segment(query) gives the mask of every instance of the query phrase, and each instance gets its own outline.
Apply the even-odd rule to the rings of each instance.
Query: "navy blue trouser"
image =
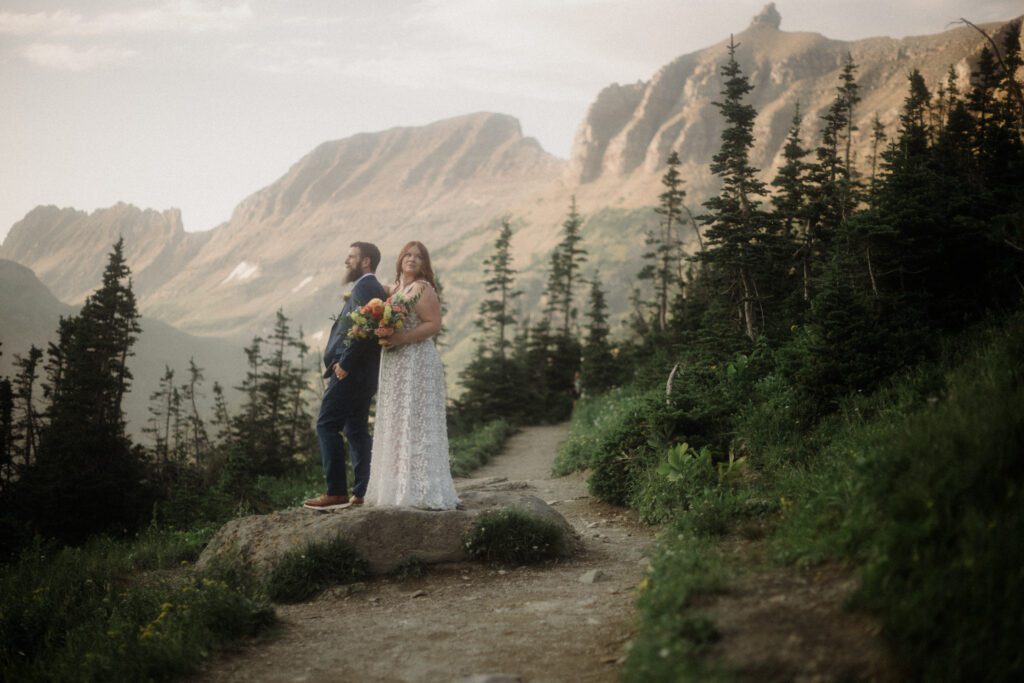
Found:
[[[327,494],[338,496],[348,495],[345,462],[345,444],[340,432],[344,432],[350,448],[350,455],[355,478],[352,494],[361,497],[365,495],[369,478],[372,444],[368,428],[369,409],[375,391],[372,387],[349,376],[343,381],[331,375],[323,397],[316,428],[327,487]]]

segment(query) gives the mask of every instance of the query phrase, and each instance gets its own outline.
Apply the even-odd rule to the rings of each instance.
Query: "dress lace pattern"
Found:
[[[445,403],[445,383],[443,366],[433,339],[382,350],[371,471],[366,502],[378,506],[404,506],[431,509],[454,509],[459,502],[450,472]],[[420,323],[415,311],[410,308],[406,320],[406,327],[410,329]]]

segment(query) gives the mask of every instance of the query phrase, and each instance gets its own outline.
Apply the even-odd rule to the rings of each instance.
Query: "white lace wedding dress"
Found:
[[[415,343],[382,350],[370,477],[366,499],[367,504],[378,506],[404,506],[435,510],[455,509],[459,503],[450,472],[446,419],[444,370],[432,338]],[[413,309],[409,309],[405,325],[410,328],[420,323]]]

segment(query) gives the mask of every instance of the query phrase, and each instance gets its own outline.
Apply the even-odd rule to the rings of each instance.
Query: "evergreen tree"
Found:
[[[873,204],[877,191],[877,185],[880,155],[881,151],[883,150],[886,139],[885,128],[876,112],[872,120],[872,128],[870,166],[871,170],[870,175],[870,180],[868,193],[869,201]]]
[[[555,318],[561,318],[561,333],[568,338],[577,311],[573,305],[575,289],[579,282],[579,271],[586,259],[587,252],[580,247],[582,219],[577,210],[575,196],[572,196],[569,213],[562,225],[563,233],[562,239],[552,254],[546,291],[547,303],[546,311]]]
[[[721,137],[721,149],[714,155],[711,170],[721,180],[722,188],[717,196],[703,203],[708,212],[702,219],[708,227],[705,234],[709,249],[700,258],[719,271],[717,276],[727,288],[718,291],[735,303],[742,332],[753,342],[761,333],[765,324],[765,303],[759,290],[758,276],[772,260],[770,243],[774,233],[771,217],[760,207],[760,198],[767,194],[765,184],[757,178],[759,170],[749,163],[749,153],[753,143],[753,127],[757,111],[742,100],[753,89],[736,60],[736,44],[730,39],[728,62],[720,69],[724,80],[723,102],[715,102],[727,123]]]
[[[809,164],[803,159],[811,152],[803,147],[801,138],[802,116],[797,102],[783,152],[784,161],[771,184],[777,189],[772,199],[781,230],[779,245],[783,252],[779,254],[779,260],[785,262],[796,256],[802,282],[801,297],[805,304],[810,301],[811,247],[809,230],[808,203],[811,190],[808,184]]]
[[[211,449],[210,439],[203,419],[199,412],[197,400],[201,396],[200,387],[204,379],[203,369],[196,365],[194,358],[190,358],[188,381],[181,386],[182,398],[188,408],[187,427],[188,431],[189,453],[195,463],[201,465],[207,460]]]
[[[582,350],[581,375],[581,386],[584,393],[590,395],[601,393],[616,384],[618,379],[616,367],[609,340],[610,331],[608,320],[606,298],[599,281],[600,274],[596,272],[590,281],[590,294],[587,312],[588,322],[588,336]]]
[[[215,430],[215,443],[217,448],[223,448],[228,446],[232,438],[232,419],[229,413],[222,385],[215,381],[212,387],[214,399],[214,413],[211,425]]]
[[[492,253],[484,262],[484,288],[487,294],[493,297],[483,300],[479,306],[477,319],[473,322],[485,335],[482,346],[489,355],[503,359],[510,345],[509,330],[516,322],[512,304],[523,292],[514,288],[516,270],[511,267],[511,244],[512,230],[508,219],[503,219]],[[489,331],[495,336],[489,341],[486,335]]]
[[[26,358],[15,353],[14,360],[18,373],[15,378],[13,389],[16,411],[13,429],[16,442],[20,442],[20,457],[23,468],[29,466],[34,462],[38,444],[39,416],[36,405],[38,397],[35,390],[38,374],[39,363],[42,357],[42,350],[32,345]],[[20,403],[20,416],[16,409]]]
[[[165,372],[160,379],[157,390],[151,393],[148,411],[150,416],[142,432],[152,435],[153,441],[153,453],[162,477],[167,477],[170,458],[171,428],[173,410],[174,370],[165,364]]]
[[[8,377],[0,377],[0,500],[6,494],[9,483],[13,476],[14,462],[13,458],[14,452],[13,446],[14,434],[14,394],[12,385]]]
[[[508,220],[503,220],[491,254],[484,261],[484,289],[490,297],[480,303],[475,324],[482,333],[474,357],[460,375],[459,382],[465,389],[458,402],[460,417],[464,423],[477,423],[503,418],[516,422],[530,420],[525,409],[530,389],[523,380],[522,369],[511,356],[512,341],[509,337],[516,320],[511,304],[522,294],[515,287],[515,271],[511,264],[511,226]]]
[[[682,286],[681,270],[682,250],[681,230],[685,196],[679,171],[680,160],[677,152],[673,151],[668,158],[666,171],[661,181],[666,190],[659,196],[659,205],[654,209],[661,217],[657,230],[648,232],[644,243],[651,250],[644,253],[643,258],[647,262],[637,277],[641,280],[651,280],[654,289],[655,299],[655,319],[658,329],[663,332],[667,329],[670,306],[674,294],[678,294]]]
[[[47,421],[40,432],[38,455],[19,482],[19,509],[37,533],[76,543],[99,531],[130,531],[147,517],[153,498],[141,453],[126,436],[122,402],[132,376],[126,364],[140,329],[137,310],[122,239],[115,244],[103,274],[102,286],[87,298],[78,315],[61,325],[58,354],[60,373],[52,388],[52,400]],[[59,501],[59,504],[40,504],[40,501]]]
[[[309,389],[306,359],[309,352],[309,347],[304,340],[303,330],[300,325],[297,336],[291,340],[290,345],[298,356],[298,363],[290,367],[287,391],[289,396],[290,414],[287,422],[288,434],[286,442],[286,453],[290,455],[313,447],[314,433],[312,427],[313,418],[309,411],[307,396]]]
[[[266,455],[267,465],[273,472],[280,473],[287,468],[291,453],[286,453],[286,437],[289,431],[287,423],[289,387],[291,376],[291,362],[288,355],[293,343],[288,319],[280,308],[276,313],[275,325],[268,341],[273,353],[267,358],[260,378],[259,389],[260,399],[264,402],[266,410],[265,431],[262,435],[264,442],[262,446]]]

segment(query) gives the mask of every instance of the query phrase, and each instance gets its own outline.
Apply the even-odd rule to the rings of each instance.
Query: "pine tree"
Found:
[[[203,374],[203,369],[196,365],[194,358],[189,358],[188,381],[181,386],[182,398],[188,409],[187,426],[188,430],[189,452],[194,462],[200,465],[207,461],[211,449],[211,445],[204,421],[199,411],[197,399],[201,397],[200,387],[205,378]]]
[[[880,154],[884,147],[886,136],[885,128],[876,112],[872,120],[872,139],[870,162],[871,174],[868,194],[870,203],[873,202],[877,192],[877,186]]]
[[[514,288],[516,270],[512,268],[511,245],[512,229],[508,219],[503,219],[492,253],[484,262],[484,288],[487,294],[494,296],[481,302],[478,309],[478,316],[474,323],[485,335],[489,330],[495,337],[489,341],[485,338],[482,345],[488,355],[504,359],[511,344],[508,331],[516,321],[511,305],[523,292]]]
[[[781,230],[779,245],[783,252],[779,256],[780,261],[787,261],[794,256],[798,258],[802,284],[801,297],[805,305],[810,301],[811,250],[808,209],[810,190],[808,183],[809,164],[803,159],[811,152],[803,147],[801,138],[802,116],[797,102],[783,151],[784,161],[771,184],[777,189],[772,199]]]
[[[480,303],[474,324],[482,333],[474,357],[460,374],[459,381],[465,390],[457,403],[460,421],[465,424],[477,424],[499,418],[504,418],[514,422],[529,421],[525,408],[529,401],[530,389],[522,379],[522,368],[512,357],[513,341],[509,338],[516,320],[511,304],[522,294],[515,287],[516,270],[512,268],[511,245],[512,228],[508,220],[503,218],[492,252],[484,261],[484,289],[490,297]]]
[[[298,362],[290,367],[287,388],[289,408],[290,413],[287,422],[286,454],[290,456],[304,449],[309,449],[313,443],[312,418],[308,409],[307,394],[309,390],[306,360],[310,348],[304,340],[304,334],[300,325],[297,335],[290,341],[290,345],[297,355]]]
[[[0,377],[0,500],[6,494],[9,483],[13,477],[14,463],[13,457],[14,453],[13,445],[14,435],[14,394],[12,385],[8,377]]]
[[[613,386],[618,378],[609,340],[610,330],[608,321],[606,297],[600,285],[599,272],[595,272],[590,281],[589,305],[587,310],[588,324],[588,336],[582,350],[581,375],[580,379],[583,392],[588,395],[598,394]]]
[[[143,432],[152,435],[153,441],[153,453],[162,477],[167,478],[170,456],[171,432],[174,380],[174,370],[165,364],[165,372],[160,379],[157,390],[150,394],[149,416],[147,426],[143,428]]]
[[[721,137],[721,149],[714,155],[710,170],[721,179],[722,188],[719,194],[703,203],[708,212],[702,219],[708,227],[705,234],[709,250],[700,257],[721,272],[717,275],[728,285],[725,294],[735,302],[741,327],[745,335],[753,342],[761,332],[765,323],[764,302],[759,291],[758,274],[771,261],[770,242],[774,232],[771,219],[761,207],[759,198],[767,194],[765,184],[757,178],[759,171],[749,163],[749,152],[753,145],[753,128],[756,112],[751,105],[743,103],[743,98],[753,89],[736,60],[736,44],[730,39],[728,62],[720,69],[724,80],[723,102],[715,102],[727,123]]]
[[[35,389],[38,376],[39,364],[43,354],[42,350],[32,345],[27,356],[23,357],[15,353],[14,364],[18,371],[14,381],[13,389],[16,409],[20,403],[20,416],[16,417],[13,429],[15,434],[16,442],[20,442],[20,455],[22,466],[30,466],[35,458],[38,442],[39,416],[36,404],[38,399]]]
[[[36,532],[78,543],[94,532],[131,530],[147,517],[154,496],[146,482],[146,468],[141,454],[126,436],[122,402],[132,380],[127,361],[140,329],[130,273],[124,258],[123,238],[112,248],[100,287],[87,298],[78,315],[61,324],[59,349],[49,369],[59,368],[59,373],[50,373],[52,399],[47,421],[40,432],[38,455],[19,482],[19,494],[26,498],[18,505]],[[60,505],[38,505],[38,500],[60,500]]]
[[[659,331],[667,330],[670,306],[673,296],[681,292],[682,282],[681,274],[682,250],[681,230],[685,196],[679,171],[680,160],[677,152],[673,151],[668,158],[666,171],[661,181],[666,190],[659,196],[659,205],[654,209],[661,217],[658,228],[647,233],[645,244],[651,250],[643,254],[643,259],[647,262],[638,275],[638,280],[651,280],[655,293],[655,318]]]
[[[568,337],[577,312],[573,305],[575,289],[579,282],[579,272],[586,259],[587,252],[578,246],[582,239],[580,232],[583,221],[577,210],[575,196],[572,196],[569,213],[562,225],[563,237],[552,254],[547,287],[545,292],[547,299],[546,311],[555,318],[561,318],[561,333]]]
[[[230,443],[232,438],[232,419],[229,413],[222,385],[215,381],[212,387],[214,399],[214,413],[211,425],[215,430],[215,443],[216,447],[221,448],[227,447]]]
[[[276,313],[276,319],[272,334],[268,340],[272,353],[266,360],[259,380],[259,394],[266,407],[266,421],[262,447],[268,460],[267,465],[276,472],[282,472],[286,469],[291,453],[285,454],[286,437],[288,430],[286,423],[288,392],[291,364],[288,354],[293,342],[288,319],[280,308]]]

